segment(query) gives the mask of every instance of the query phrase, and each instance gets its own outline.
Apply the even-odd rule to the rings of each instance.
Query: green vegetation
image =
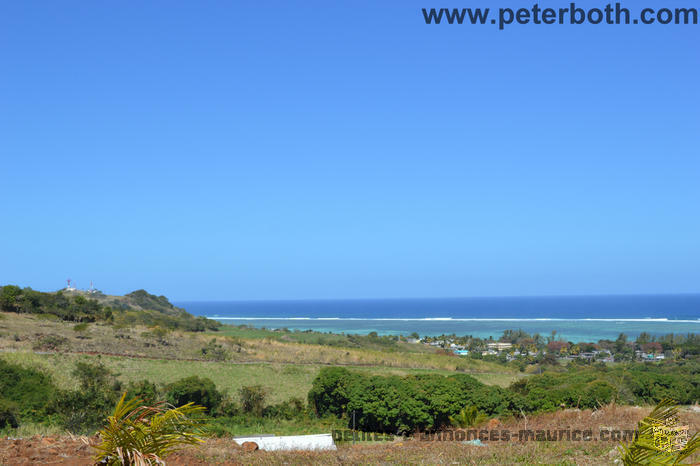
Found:
[[[265,389],[259,385],[250,386],[242,387],[239,391],[239,396],[241,400],[241,407],[243,412],[254,415],[259,417],[262,416],[265,408],[265,400],[267,395]],[[282,411],[284,411],[283,407]]]
[[[217,389],[214,383],[210,379],[194,376],[182,379],[166,387],[166,400],[172,405],[177,406],[192,403],[205,407],[210,414],[218,408],[222,400],[222,395]]]
[[[211,366],[200,367],[197,363],[174,361],[130,360],[126,358],[70,357],[65,361],[61,356],[4,354],[0,361],[0,431],[12,430],[25,424],[38,426],[35,430],[66,431],[82,434],[91,434],[102,425],[126,388],[127,400],[142,399],[150,406],[163,402],[178,406],[193,402],[207,409],[213,432],[218,435],[257,433],[264,431],[290,434],[303,432],[317,433],[342,426],[337,421],[318,418],[310,414],[304,402],[294,394],[307,392],[305,385],[296,385],[272,392],[272,385],[282,377],[292,381],[299,376],[308,377],[309,383],[317,368],[300,368],[291,367],[287,370],[261,365],[227,366],[229,371],[216,379],[224,381],[235,379],[238,384],[223,390],[209,378],[193,375],[178,379],[178,367],[199,368],[200,374],[211,372]],[[161,372],[176,380],[169,383],[154,383],[147,379],[132,379],[124,384],[114,370],[120,367],[114,362],[127,362],[148,363],[143,372],[156,379]],[[255,377],[229,377],[237,368],[245,374],[265,377],[268,388],[255,384],[243,386]],[[42,366],[26,367],[27,362],[34,363],[38,361],[49,362]],[[5,358],[14,359],[16,355],[23,364],[8,362]],[[50,375],[49,368],[56,370],[56,377]]]
[[[44,418],[47,401],[53,399],[57,392],[57,388],[53,383],[51,378],[41,371],[16,364],[9,363],[4,360],[0,359],[0,417],[5,420],[0,422],[0,427],[17,424],[22,420],[39,422]]]
[[[216,330],[221,326],[219,322],[201,317],[196,317],[173,305],[163,296],[151,295],[142,289],[128,294],[123,297],[109,297],[99,294],[90,294],[73,291],[59,291],[55,293],[38,292],[28,287],[23,289],[13,285],[0,286],[0,311],[24,314],[33,314],[78,323],[74,328],[78,333],[86,328],[81,325],[88,322],[104,322],[117,326],[145,325],[167,329],[179,329],[196,332],[211,331]]]
[[[16,404],[8,400],[0,399],[0,429],[8,428],[17,428],[19,425],[19,416],[18,409]]]
[[[292,342],[304,344],[326,346],[338,348],[358,348],[379,350],[387,352],[416,352],[425,353],[431,350],[421,345],[408,343],[404,337],[393,335],[378,335],[375,331],[365,335],[349,334],[325,333],[309,330],[290,330],[286,328],[272,330],[263,328],[255,328],[244,325],[233,326],[227,325],[219,329],[218,334],[238,338],[246,338],[267,339],[285,342]]]
[[[69,293],[39,293],[27,288],[1,287],[0,305],[5,312],[0,323],[0,344],[9,351],[0,354],[0,430],[3,434],[45,432],[94,433],[104,422],[126,390],[125,404],[137,398],[152,408],[163,402],[178,406],[195,403],[207,410],[208,425],[214,435],[279,434],[318,433],[349,426],[354,412],[357,428],[366,431],[404,434],[478,425],[493,416],[510,423],[530,419],[532,413],[553,412],[563,408],[596,409],[609,403],[647,405],[668,397],[689,405],[700,400],[700,366],[695,335],[654,338],[643,334],[632,343],[622,334],[616,341],[573,345],[552,335],[544,338],[517,331],[505,332],[501,339],[514,345],[494,356],[471,351],[469,357],[456,356],[451,349],[413,343],[403,337],[372,334],[364,336],[212,325],[173,306],[165,299],[140,290],[123,297]],[[640,350],[653,355],[665,354],[665,361],[636,362]],[[463,340],[476,349],[492,340]],[[587,359],[572,357],[582,352],[596,355]]]
[[[354,411],[356,425],[362,430],[373,432],[398,433],[408,433],[416,431],[437,430],[450,425],[450,417],[456,415],[467,405],[473,406],[487,415],[510,415],[520,412],[524,406],[522,398],[504,389],[485,385],[467,374],[456,374],[448,377],[430,374],[415,376],[368,376],[337,367],[321,369],[308,396],[309,404],[318,416],[333,415],[351,419]]]
[[[631,363],[609,367],[604,365],[598,366],[584,366],[572,365],[563,373],[549,372],[519,380],[510,386],[511,390],[524,396],[529,410],[534,411],[553,411],[561,406],[593,409],[613,401],[619,404],[645,405],[658,403],[665,398],[671,398],[682,404],[691,404],[700,400],[700,362],[693,360],[650,364]]]
[[[198,415],[204,411],[203,407],[189,403],[183,406],[168,409],[161,404],[146,406],[137,398],[127,401],[125,392],[114,409],[114,413],[107,419],[107,424],[99,433],[102,442],[97,446],[98,454],[95,459],[100,464],[131,466],[129,465],[164,464],[163,459],[185,445],[195,445],[203,443],[205,419]]]
[[[476,406],[469,406],[464,408],[454,416],[449,417],[452,427],[463,428],[477,426],[489,418],[482,413],[481,414]]]
[[[520,380],[507,389],[485,385],[466,374],[457,374],[446,377],[434,374],[411,376],[370,376],[338,367],[322,369],[309,392],[309,404],[319,416],[332,415],[349,421],[354,411],[357,426],[365,431],[400,433],[440,429],[454,423],[466,405],[488,416],[516,416],[526,413],[553,411],[562,407],[589,408],[594,409],[614,401],[621,404],[643,404],[654,403],[671,396],[685,405],[699,401],[700,364],[691,360],[676,364],[666,364],[658,367],[640,364],[610,368],[585,368],[571,367],[566,373],[549,372]]]
[[[135,307],[144,310],[152,310],[167,314],[177,315],[182,313],[184,310],[176,307],[164,296],[156,296],[149,293],[142,289],[124,295],[124,300],[123,301],[129,309],[133,309]]]
[[[121,389],[121,384],[115,379],[113,374],[102,364],[92,364],[78,361],[72,374],[79,382],[78,390],[62,390],[58,392],[52,401],[47,407],[47,414],[53,414],[58,416],[58,423],[70,432],[79,433],[91,433],[101,425],[105,417],[112,409],[118,398],[118,394]]]
[[[51,377],[42,371],[6,362],[0,358],[0,408],[4,413],[1,427],[15,427],[24,422],[58,425],[73,432],[91,432],[102,423],[105,416],[112,408],[117,398],[114,391],[119,385],[104,366],[79,362],[72,372],[78,383],[78,388],[74,390],[63,390],[58,388]]]

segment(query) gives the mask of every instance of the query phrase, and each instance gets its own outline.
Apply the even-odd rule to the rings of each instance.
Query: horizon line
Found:
[[[369,297],[353,298],[274,298],[270,299],[266,298],[228,299],[181,299],[173,300],[172,303],[203,302],[315,302],[338,301],[374,301],[443,300],[482,299],[521,299],[525,298],[536,299],[561,298],[594,298],[617,297],[656,297],[665,296],[669,297],[692,296],[699,296],[700,292],[694,292],[662,293],[614,293],[574,294],[510,295],[485,295],[463,296],[421,297],[383,297],[373,298]]]

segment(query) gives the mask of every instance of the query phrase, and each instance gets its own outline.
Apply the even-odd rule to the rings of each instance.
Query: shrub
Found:
[[[698,375],[700,370],[697,362],[688,361],[681,363],[668,363],[656,366],[645,364],[628,364],[603,370],[595,366],[585,366],[571,365],[566,373],[546,373],[529,377],[511,385],[511,390],[525,396],[529,410],[535,411],[556,409],[562,405],[571,407],[588,408],[594,409],[611,401],[634,404],[649,404],[656,403],[665,398],[677,399],[681,404],[690,404],[699,399],[700,387]]]
[[[217,343],[215,338],[208,342],[206,346],[201,349],[201,353],[205,359],[216,361],[226,361],[229,357],[228,351],[222,345]]]
[[[155,326],[148,332],[144,332],[142,336],[154,338],[158,343],[167,346],[168,342],[167,338],[171,331],[167,328],[164,328],[160,326]]]
[[[191,376],[177,381],[171,384],[167,388],[166,399],[171,405],[180,406],[191,402],[206,407],[211,412],[215,410],[220,404],[222,400],[222,394],[217,390],[213,381],[208,378],[201,378],[197,376]]]
[[[112,409],[118,398],[118,392],[121,388],[111,372],[101,364],[94,364],[78,362],[72,374],[79,380],[79,390],[59,392],[52,403],[52,410],[57,413],[64,428],[73,433],[91,433],[101,425],[104,419]]]
[[[77,332],[83,332],[87,330],[88,328],[88,323],[84,322],[83,322],[73,326],[73,330]]]
[[[40,337],[38,341],[33,345],[33,350],[54,351],[67,344],[69,339],[58,335],[45,335]]]
[[[0,429],[8,427],[13,428],[17,428],[19,425],[19,413],[17,407],[17,405],[13,402],[0,398]]]
[[[243,387],[238,391],[241,402],[242,411],[259,417],[262,416],[265,405],[266,391],[259,385],[255,385],[253,386],[249,386]]]
[[[215,413],[218,416],[230,418],[237,416],[241,413],[240,407],[233,401],[227,398],[222,401]]]
[[[44,420],[47,401],[53,398],[57,390],[51,378],[42,372],[32,369],[9,363],[0,358],[0,394],[7,404],[14,405],[19,418],[37,421]]]
[[[320,417],[330,414],[340,417],[346,410],[347,404],[349,400],[348,388],[357,376],[357,375],[342,367],[330,367],[326,368],[322,368],[317,376],[312,383],[312,387],[308,395],[308,401],[310,406],[315,410],[316,414]]]
[[[306,407],[302,399],[295,397],[281,403],[265,407],[263,413],[264,416],[278,419],[285,419],[290,420],[304,416],[306,413]]]
[[[128,399],[137,398],[150,405],[163,400],[156,384],[147,380],[143,380],[141,381],[129,383],[126,388],[128,395]]]

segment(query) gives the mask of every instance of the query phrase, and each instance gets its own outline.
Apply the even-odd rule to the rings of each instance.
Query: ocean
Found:
[[[409,335],[416,331],[420,336],[445,334],[470,335],[483,338],[498,338],[505,329],[520,329],[532,334],[550,335],[553,331],[566,340],[575,342],[617,338],[621,332],[632,338],[644,332],[654,335],[697,333],[700,329],[700,294],[679,295],[534,297],[426,299],[336,300],[254,301],[195,301],[174,303],[194,314],[218,320],[227,324],[239,325],[243,324],[260,328],[283,328],[324,332],[366,334],[372,332],[385,335]]]

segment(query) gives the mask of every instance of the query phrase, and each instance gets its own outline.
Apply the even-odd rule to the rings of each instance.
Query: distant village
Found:
[[[531,336],[523,332],[509,330],[497,341],[468,337],[459,337],[452,335],[435,337],[409,338],[408,341],[444,350],[458,356],[492,359],[498,359],[506,362],[517,361],[539,362],[545,359],[554,359],[561,361],[578,361],[608,363],[634,360],[651,362],[664,360],[668,358],[677,359],[683,356],[683,347],[673,345],[675,341],[679,345],[688,341],[686,336],[670,336],[663,341],[656,341],[647,334],[641,334],[636,341],[627,341],[627,337],[621,334],[616,341],[602,340],[597,343],[571,343],[558,338],[555,333],[545,338],[538,335]]]

